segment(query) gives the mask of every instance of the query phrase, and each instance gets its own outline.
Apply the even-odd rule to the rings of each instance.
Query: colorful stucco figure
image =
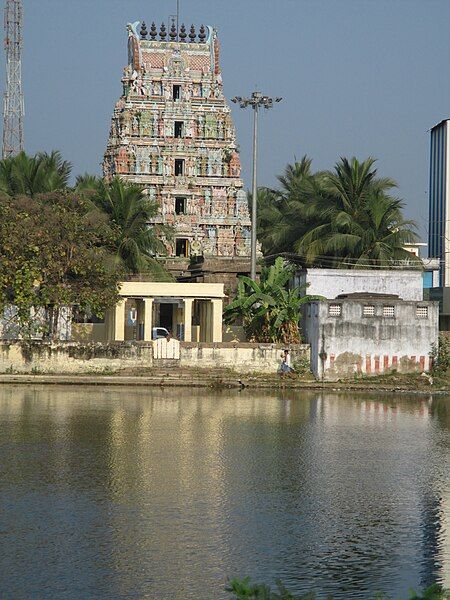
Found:
[[[183,24],[178,31],[173,23],[168,32],[163,24],[158,32],[154,22],[148,32],[144,22],[138,34],[139,23],[128,24],[128,64],[124,70],[122,95],[115,106],[109,140],[104,160],[104,174],[107,179],[117,175],[128,181],[139,183],[148,195],[159,203],[160,213],[155,222],[174,225],[177,237],[168,247],[170,254],[179,256],[200,255],[207,257],[245,257],[250,255],[250,221],[246,195],[241,177],[241,166],[236,141],[236,134],[229,107],[223,93],[219,41],[215,28],[201,26],[197,33],[193,25],[188,32]]]

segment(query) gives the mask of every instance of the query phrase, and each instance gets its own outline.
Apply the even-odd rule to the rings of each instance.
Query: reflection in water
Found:
[[[280,576],[295,592],[317,589],[319,599],[330,593],[343,599],[371,597],[375,590],[389,591],[400,597],[409,588],[440,582],[450,583],[449,515],[450,491],[449,428],[449,400],[288,392],[278,396],[256,393],[145,390],[138,388],[96,388],[4,387],[0,392],[0,486],[2,503],[0,561],[0,596],[10,598],[47,597],[81,598],[221,599],[226,577],[251,575],[254,580],[272,582]]]

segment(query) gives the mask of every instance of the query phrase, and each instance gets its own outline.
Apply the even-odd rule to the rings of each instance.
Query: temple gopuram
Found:
[[[154,22],[148,31],[145,23],[128,24],[128,62],[122,79],[123,93],[115,106],[109,140],[104,160],[104,176],[108,179],[116,175],[128,181],[140,184],[147,195],[158,202],[160,213],[153,222],[174,226],[175,239],[167,244],[167,265],[177,278],[187,281],[228,281],[240,273],[249,273],[251,223],[241,173],[241,166],[236,144],[236,134],[229,107],[223,93],[223,85],[219,60],[219,42],[215,28],[201,26],[197,33],[193,25],[188,33],[183,24],[178,32],[174,22],[168,33],[164,23],[158,32]]]

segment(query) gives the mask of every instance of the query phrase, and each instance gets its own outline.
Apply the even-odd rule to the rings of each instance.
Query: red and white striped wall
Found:
[[[432,360],[428,355],[414,356],[407,356],[408,361],[407,368],[404,362],[405,355],[379,355],[367,354],[360,357],[360,361],[354,364],[354,372],[367,375],[378,375],[396,370],[400,372],[416,371],[421,372],[425,372],[431,370],[432,364]],[[340,365],[335,354],[330,353],[327,358],[324,365],[325,371],[331,371],[339,375]],[[342,365],[342,370],[348,375],[349,364]]]

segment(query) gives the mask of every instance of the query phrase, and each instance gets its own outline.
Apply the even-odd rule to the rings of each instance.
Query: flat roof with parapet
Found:
[[[188,283],[166,282],[150,282],[126,281],[120,283],[120,287],[119,294],[124,297],[168,297],[181,298],[179,297],[204,299],[213,298],[225,298],[224,283]]]

